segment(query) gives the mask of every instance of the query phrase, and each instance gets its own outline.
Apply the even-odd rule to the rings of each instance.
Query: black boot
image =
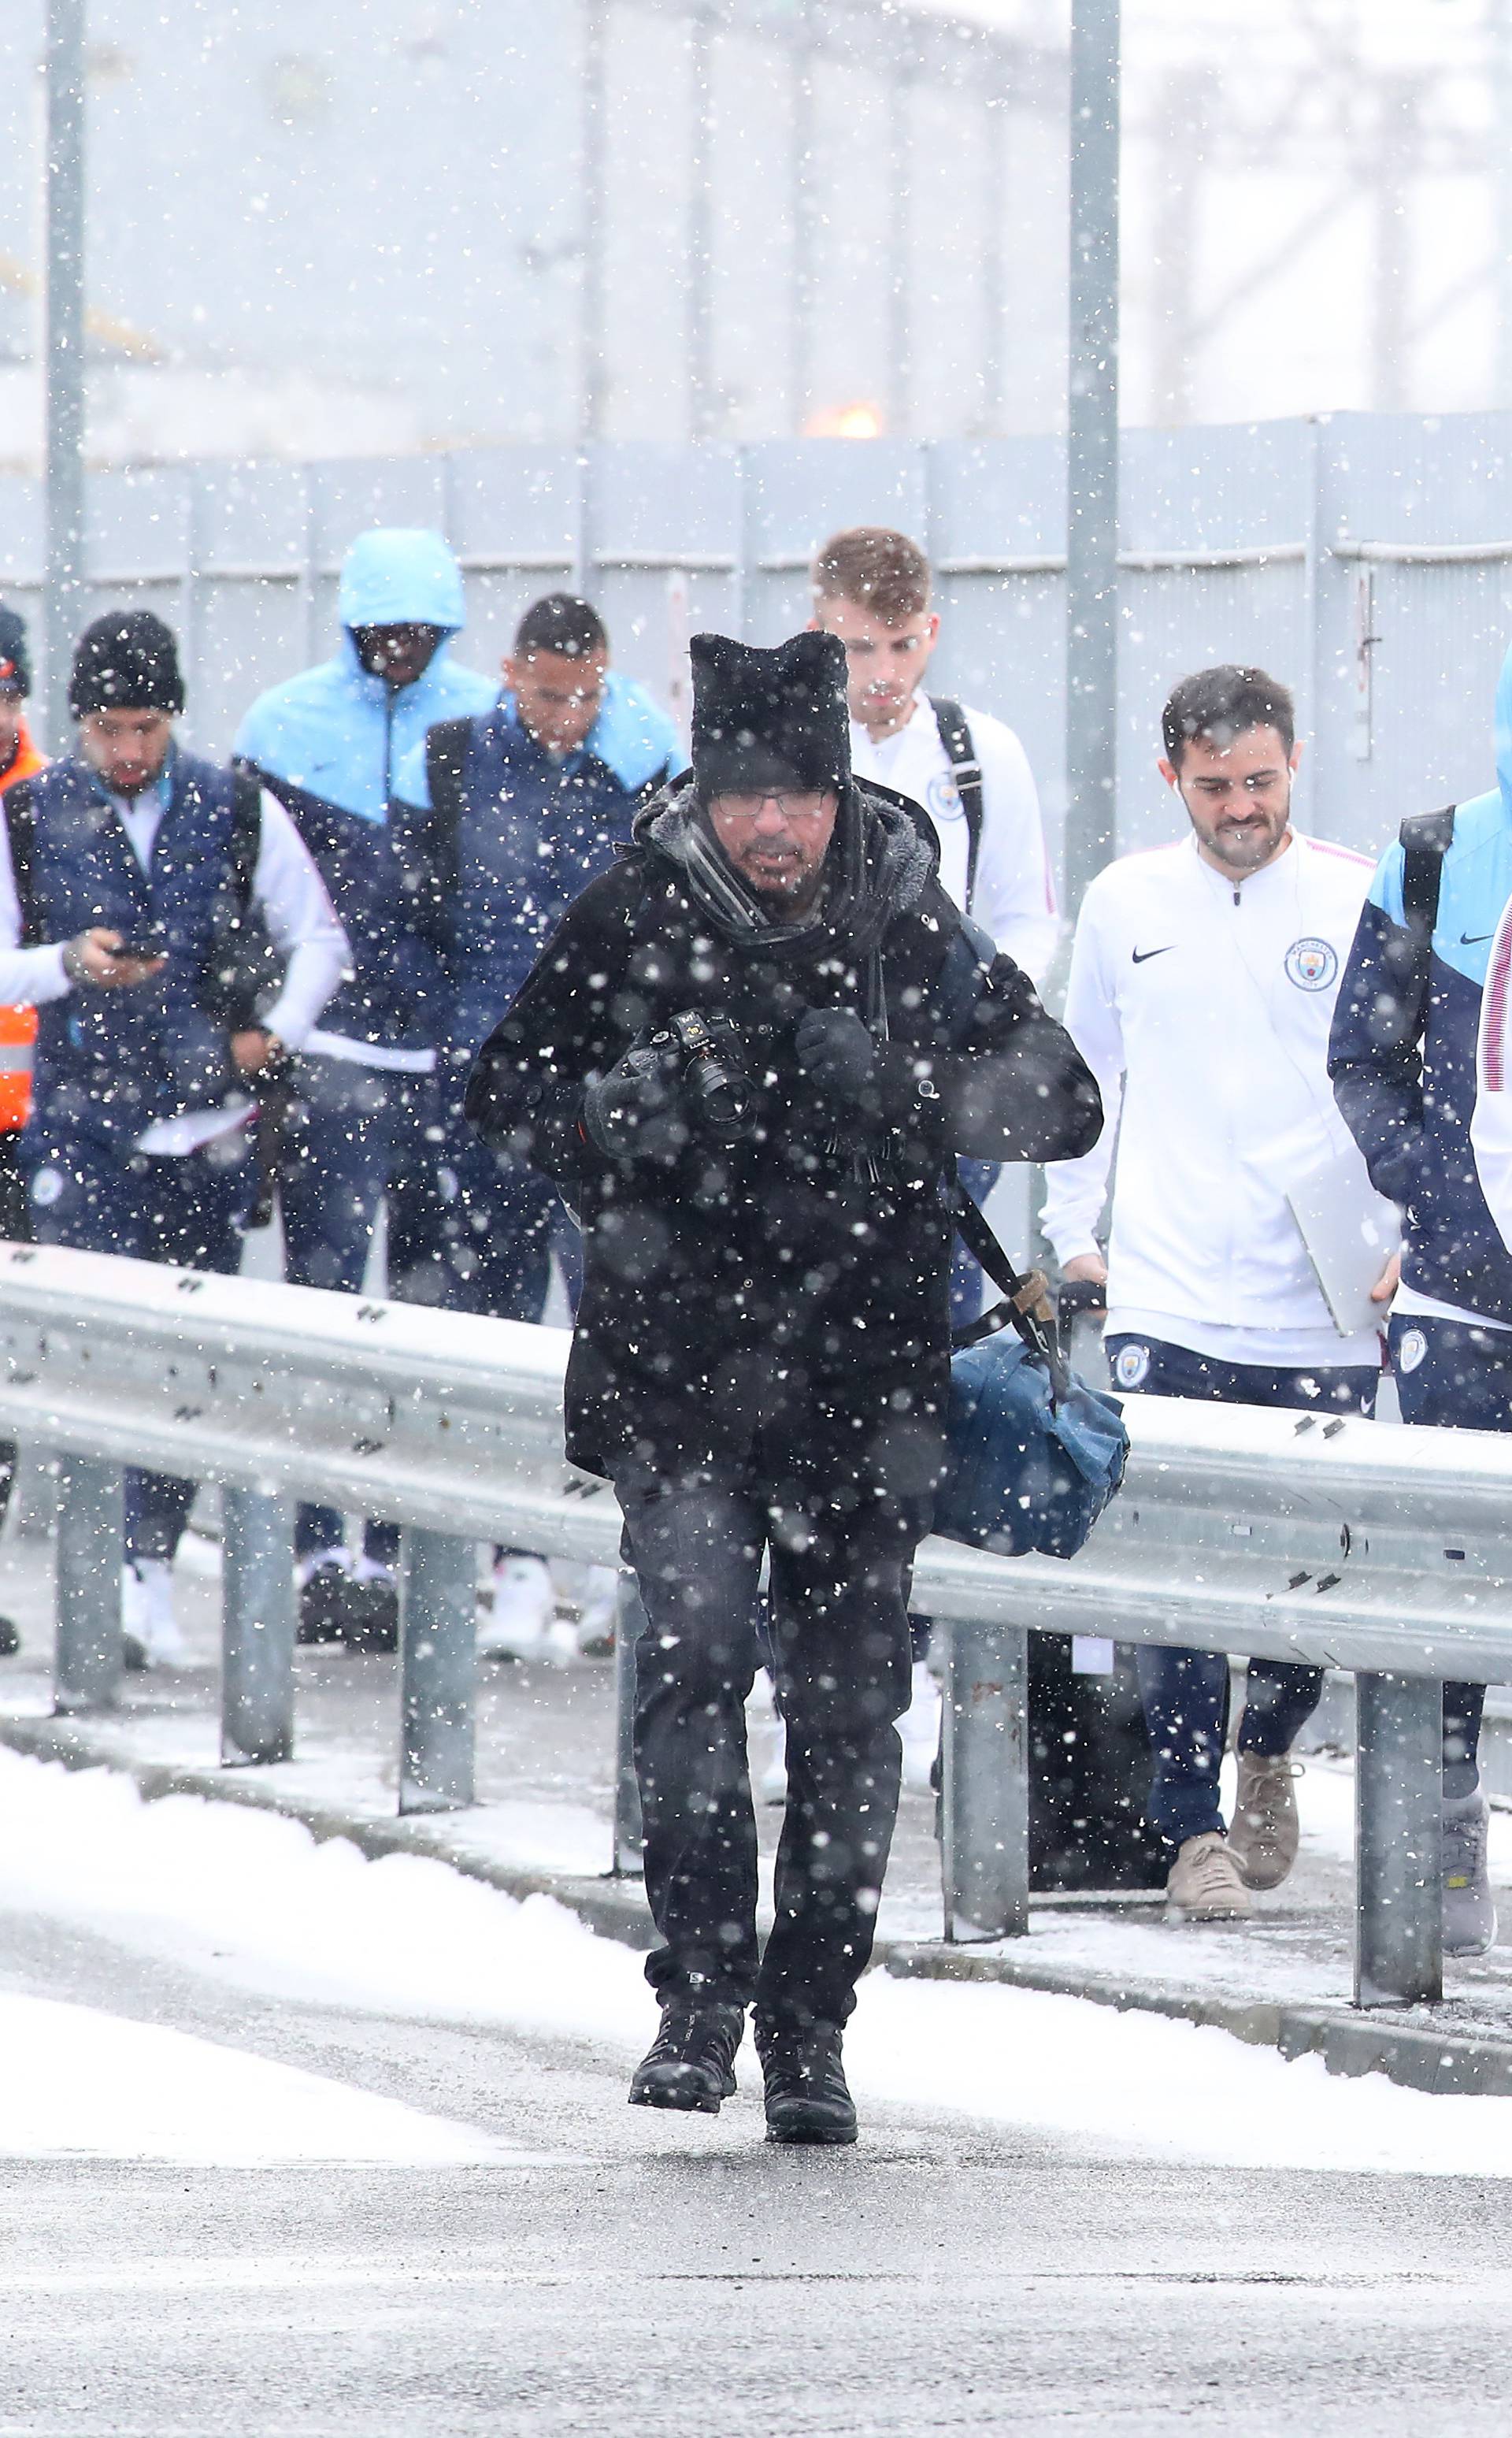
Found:
[[[717,2114],[722,2101],[737,2090],[732,2065],[744,2033],[745,2008],[735,2004],[674,2000],[664,2004],[658,2038],[631,2078],[629,2104]]]
[[[383,1577],[356,1578],[340,1561],[332,1559],[317,1566],[301,1588],[296,1640],[302,1645],[339,1643],[354,1651],[393,1652],[398,1645],[398,1604],[396,1584]]]
[[[802,2028],[757,2028],[756,2043],[765,2076],[767,2141],[786,2145],[847,2145],[857,2139],[857,2118],[843,2071],[840,2028],[835,2025],[817,2023]]]
[[[397,1649],[399,1634],[398,1590],[393,1579],[375,1577],[346,1578],[343,1588],[339,1637],[353,1651],[392,1652]]]
[[[336,1559],[317,1564],[299,1589],[296,1640],[302,1646],[335,1643],[342,1640],[343,1588],[348,1579],[345,1570]]]

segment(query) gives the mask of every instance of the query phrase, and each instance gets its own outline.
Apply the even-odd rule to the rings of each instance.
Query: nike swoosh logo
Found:
[[[1136,965],[1161,954],[1171,952],[1176,944],[1169,944],[1165,946],[1154,950],[1141,952],[1136,949],[1133,951],[1133,962]]]
[[[1481,944],[1495,936],[1489,933],[1477,935],[1468,935],[1462,932],[1460,939],[1461,945],[1472,945]]]

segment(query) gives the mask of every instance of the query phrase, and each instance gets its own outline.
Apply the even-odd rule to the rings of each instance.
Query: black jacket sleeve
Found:
[[[965,989],[947,981],[949,956],[933,994],[932,1021],[908,1044],[897,1039],[883,1046],[860,1110],[836,1112],[837,1127],[861,1119],[863,1141],[892,1133],[929,1161],[959,1155],[999,1162],[1073,1157],[1093,1146],[1101,1131],[1101,1104],[1097,1084],[1065,1031],[1045,1012],[1027,976],[1008,958],[964,959]],[[606,1073],[629,1045],[623,1017],[631,932],[623,916],[636,883],[624,864],[593,882],[569,911],[474,1067],[466,1101],[466,1117],[486,1140],[548,1174],[570,1193],[608,1167],[582,1125],[584,1087],[592,1075]]]
[[[939,1011],[938,1047],[928,1054],[893,1046],[884,1051],[881,1063],[882,1113],[889,1122],[919,1125],[934,1133],[941,1152],[995,1162],[1074,1158],[1096,1144],[1101,1130],[1102,1111],[1099,1086],[1066,1031],[1045,1011],[1027,975],[1005,954],[974,970],[973,986],[963,1012]]]
[[[946,1110],[947,1146],[953,1153],[990,1161],[1050,1160],[1077,1157],[1096,1145],[1102,1129],[1102,1106],[1098,1084],[1065,1029],[1046,1012],[1028,976],[1005,955],[994,958],[962,1036],[943,1063],[941,1088]]]

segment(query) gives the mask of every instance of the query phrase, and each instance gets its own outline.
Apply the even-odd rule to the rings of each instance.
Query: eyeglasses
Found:
[[[830,793],[783,794],[773,791],[757,794],[721,794],[712,800],[723,818],[735,821],[754,821],[770,805],[775,805],[783,819],[793,822],[819,819],[831,809],[835,800]]]

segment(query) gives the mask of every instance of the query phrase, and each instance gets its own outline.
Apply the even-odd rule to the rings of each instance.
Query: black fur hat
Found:
[[[690,645],[693,678],[692,761],[700,798],[766,789],[816,790],[843,787],[851,772],[845,648],[837,637],[808,629],[771,648],[753,646],[713,633],[696,634]]]
[[[151,710],[177,715],[184,710],[185,691],[174,632],[149,610],[114,610],[94,621],[82,633],[76,648],[67,699],[76,716],[116,709]]]

